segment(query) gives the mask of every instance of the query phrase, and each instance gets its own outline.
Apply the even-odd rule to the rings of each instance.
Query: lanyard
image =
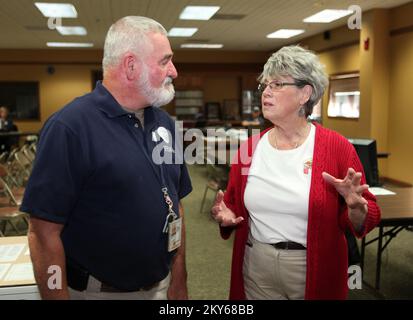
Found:
[[[159,182],[160,179],[161,185],[161,191],[163,195],[165,202],[168,208],[168,213],[166,217],[165,222],[163,229],[163,232],[166,233],[168,232],[168,224],[179,217],[174,211],[173,208],[173,202],[169,195],[164,173],[164,168],[162,163],[158,165],[159,169],[159,175],[155,168],[157,167],[153,162],[151,158],[148,153],[147,147],[146,137],[143,128],[139,130],[142,135],[145,146],[138,144],[144,154],[144,155],[153,169],[156,176]]]

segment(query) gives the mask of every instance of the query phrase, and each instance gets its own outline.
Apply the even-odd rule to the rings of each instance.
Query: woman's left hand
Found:
[[[337,191],[344,199],[349,209],[359,209],[363,211],[367,211],[367,206],[368,202],[362,195],[364,191],[368,189],[369,186],[366,184],[360,185],[361,178],[362,174],[361,172],[356,172],[353,168],[349,168],[346,176],[344,179],[340,179],[336,178],[329,174],[325,172],[322,173],[324,180],[328,183],[334,186]]]

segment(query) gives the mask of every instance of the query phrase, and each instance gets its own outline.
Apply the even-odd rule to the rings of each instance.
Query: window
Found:
[[[347,74],[337,75],[330,77],[330,81],[329,100],[327,112],[329,117],[359,118],[360,112],[360,102],[359,79],[359,73],[353,73]]]
[[[39,86],[38,82],[0,82],[0,106],[6,106],[9,110],[9,116],[14,120],[40,120],[39,91]]]

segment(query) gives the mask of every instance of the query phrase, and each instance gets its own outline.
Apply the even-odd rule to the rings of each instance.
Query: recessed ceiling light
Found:
[[[47,46],[50,47],[93,47],[93,43],[82,43],[64,42],[47,42]]]
[[[268,38],[281,38],[283,39],[290,38],[305,32],[305,30],[299,29],[281,29],[265,36]]]
[[[175,28],[171,28],[168,33],[168,36],[175,37],[190,37],[194,35],[198,30],[198,28],[185,28],[173,27]]]
[[[340,10],[326,9],[304,19],[303,22],[310,23],[329,23],[333,21],[337,20],[354,12],[350,10]]]
[[[184,8],[179,17],[179,19],[184,20],[208,20],[221,8],[218,6],[188,6]]]
[[[56,26],[57,31],[62,35],[87,35],[87,32],[85,28],[80,26]]]
[[[77,18],[77,12],[75,8],[72,4],[68,3],[51,3],[35,2],[35,5],[41,12],[45,17],[50,17],[71,18]]]
[[[181,44],[181,48],[197,48],[212,49],[216,49],[223,48],[223,44],[209,44],[191,43],[184,43],[186,44]]]

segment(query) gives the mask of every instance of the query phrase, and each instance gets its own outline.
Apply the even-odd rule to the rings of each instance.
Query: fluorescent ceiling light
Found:
[[[47,46],[50,47],[93,47],[93,43],[82,43],[64,42],[47,42]]]
[[[172,27],[168,33],[168,36],[175,37],[190,37],[194,35],[198,30],[198,28],[182,28],[174,27],[173,29]]]
[[[72,4],[66,3],[49,3],[35,2],[35,5],[41,12],[45,17],[50,17],[71,18],[77,18],[77,12],[75,8]]]
[[[209,44],[191,43],[184,43],[186,44],[181,44],[181,48],[199,48],[212,49],[216,49],[223,48],[223,44]]]
[[[326,9],[304,19],[303,22],[310,23],[329,23],[333,21],[337,20],[354,12],[350,10],[340,10]]]
[[[82,36],[87,35],[87,32],[85,28],[80,26],[56,26],[57,31],[62,35],[77,35]]]
[[[290,38],[305,32],[305,30],[299,29],[279,29],[281,30],[277,30],[277,31],[267,35],[266,37],[269,38],[281,38],[283,39]]]
[[[184,8],[179,17],[179,19],[184,20],[208,20],[221,8],[218,6],[188,6]]]

